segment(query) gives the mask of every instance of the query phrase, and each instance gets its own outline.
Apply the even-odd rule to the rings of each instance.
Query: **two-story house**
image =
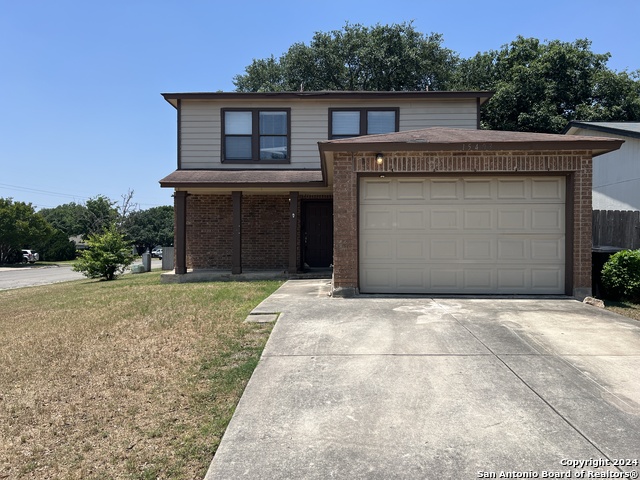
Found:
[[[292,273],[333,266],[334,293],[432,293],[565,294],[583,296],[590,292],[591,157],[620,147],[620,141],[594,137],[479,131],[480,106],[492,96],[489,92],[294,92],[290,93],[179,93],[162,95],[177,111],[178,137],[178,169],[160,181],[161,186],[175,189],[175,277],[186,280],[191,272],[211,270],[239,273],[254,270],[273,270]]]

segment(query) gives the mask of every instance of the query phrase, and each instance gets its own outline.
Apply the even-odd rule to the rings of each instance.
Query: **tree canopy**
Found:
[[[0,263],[9,263],[17,261],[21,259],[21,248],[30,248],[46,239],[52,232],[52,228],[40,214],[36,213],[31,203],[15,202],[10,198],[0,198]]]
[[[237,91],[246,92],[337,90],[378,90],[382,91],[405,90],[441,90],[447,88],[457,57],[452,51],[442,46],[442,35],[433,33],[426,35],[420,33],[409,23],[386,25],[376,25],[372,27],[348,23],[340,30],[315,33],[309,45],[295,43],[278,59],[272,56],[265,59],[254,59],[244,75],[237,75],[233,81]]]
[[[76,246],[69,237],[77,236],[97,238],[115,228],[125,241],[132,243],[138,247],[150,249],[157,245],[168,246],[173,245],[173,206],[152,207],[146,210],[137,210],[138,206],[132,203],[133,191],[129,191],[122,199],[120,206],[104,195],[98,195],[81,204],[73,202],[35,212],[31,204],[15,202],[10,198],[0,198],[0,263],[12,263],[22,260],[21,249],[30,248],[39,251],[41,259],[54,260],[65,260],[74,258]]]
[[[174,227],[174,214],[173,207],[169,206],[160,206],[145,210],[132,212],[124,222],[123,227],[126,232],[128,238],[138,247],[148,248],[150,251],[155,245],[168,246],[173,245]]]
[[[617,120],[640,120],[640,85],[637,74],[615,73],[605,66],[611,55],[594,53],[591,49],[591,42],[585,39],[568,42],[555,41],[541,42],[534,38],[517,37],[514,41],[498,50],[478,54],[472,58],[461,61],[456,70],[454,87],[465,90],[490,90],[496,93],[484,107],[483,124],[486,128],[508,130],[555,133],[560,132],[570,120],[596,121]]]
[[[236,90],[242,92],[260,92],[342,90],[394,91],[413,90],[488,90],[496,93],[483,107],[482,127],[491,129],[559,133],[570,120],[596,121],[640,121],[640,70],[632,72],[615,72],[606,67],[611,54],[593,52],[588,38],[566,43],[558,40],[544,41],[519,36],[508,45],[464,59],[443,45],[443,36],[436,33],[425,35],[415,30],[412,23],[366,26],[348,23],[340,30],[315,33],[309,45],[297,42],[278,58],[254,59],[243,74],[233,77]]]
[[[81,235],[85,233],[82,220],[87,214],[87,209],[84,205],[73,202],[50,208],[40,209],[39,213],[55,228],[59,230],[68,236],[74,236]]]

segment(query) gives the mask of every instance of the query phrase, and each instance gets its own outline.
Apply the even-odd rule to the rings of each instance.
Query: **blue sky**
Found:
[[[310,42],[314,32],[341,29],[346,21],[366,25],[399,23],[413,20],[415,28],[422,33],[437,32],[444,36],[444,46],[466,57],[504,45],[519,36],[568,41],[589,37],[596,53],[611,52],[609,67],[615,70],[640,70],[639,1],[627,0],[569,2],[561,0],[529,2],[499,1],[371,1],[327,0],[316,2],[281,0],[277,2],[249,1],[242,2],[139,0],[111,0],[107,2],[0,0],[0,196],[33,203],[37,208],[50,207],[103,194],[116,201],[131,188],[140,208],[172,204],[171,189],[160,189],[158,181],[176,168],[176,111],[159,96],[164,92],[233,91],[233,75],[241,74],[253,58],[278,57],[294,42]]]

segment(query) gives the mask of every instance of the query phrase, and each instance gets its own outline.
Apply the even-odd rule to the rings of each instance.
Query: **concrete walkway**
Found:
[[[484,478],[638,478],[640,454],[640,323],[569,299],[386,298],[375,296],[340,299],[329,298],[327,280],[294,280],[288,282],[253,311],[260,314],[281,313],[261,359],[248,385],[207,474],[207,479],[461,479]],[[622,458],[627,465],[613,465]]]

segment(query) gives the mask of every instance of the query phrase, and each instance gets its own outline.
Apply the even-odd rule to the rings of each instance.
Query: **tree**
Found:
[[[117,203],[102,195],[99,195],[86,201],[86,209],[85,216],[81,219],[82,231],[85,238],[89,235],[99,233],[110,227],[118,218],[118,209],[114,207]]]
[[[74,266],[72,270],[81,272],[86,276],[90,278],[103,278],[106,280],[114,280],[118,274],[123,273],[126,268],[132,263],[134,258],[131,252],[131,246],[119,231],[115,222],[104,228],[103,233],[94,233],[89,235],[87,241],[89,249],[83,252]]]
[[[280,58],[255,59],[245,70],[246,74],[234,76],[234,84],[239,92],[293,91],[346,90],[398,91],[413,90],[442,90],[447,88],[459,58],[451,51],[442,46],[442,35],[433,33],[424,35],[416,31],[411,22],[401,24],[366,26],[346,23],[342,29],[325,33],[317,31],[308,46],[302,43],[293,44]]]
[[[40,214],[36,213],[32,205],[22,202],[15,202],[10,198],[0,198],[0,263],[10,263],[21,259],[21,249],[32,247],[50,236],[52,232],[52,228]]]
[[[456,72],[454,86],[459,89],[494,90],[495,94],[483,109],[483,127],[492,129],[554,133],[559,133],[570,120],[640,120],[640,84],[637,80],[637,74],[615,73],[606,67],[610,54],[598,54],[591,51],[591,42],[585,38],[571,43],[555,40],[544,43],[534,38],[519,37],[499,50],[482,53],[461,62]]]
[[[161,206],[151,208],[146,210],[133,212],[127,216],[123,226],[128,238],[138,247],[147,248],[150,250],[156,245],[169,246],[173,244],[174,228],[174,214],[173,207],[169,206]]]
[[[88,215],[87,208],[83,205],[72,202],[66,204],[60,205],[56,207],[47,209],[41,209],[39,212],[52,227],[62,232],[68,237],[80,235],[84,234],[84,220]]]
[[[74,259],[76,255],[76,243],[70,240],[68,235],[58,229],[52,228],[52,232],[50,236],[39,243],[35,246],[40,255],[41,260],[55,261],[70,260]]]

